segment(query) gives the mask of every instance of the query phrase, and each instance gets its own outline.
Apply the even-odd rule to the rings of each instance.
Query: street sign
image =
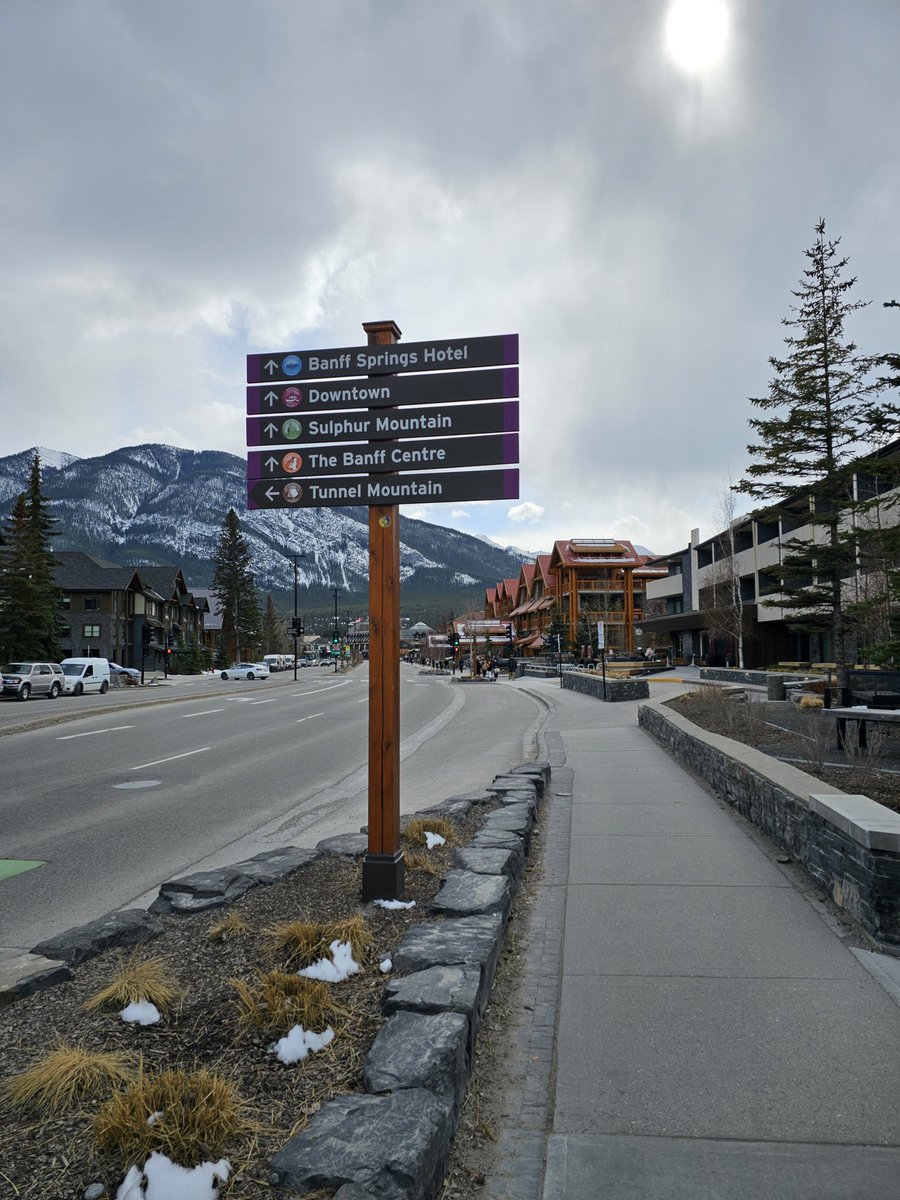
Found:
[[[601,621],[597,621],[597,647],[599,651],[605,648],[605,623]]]
[[[490,404],[461,404],[440,409],[408,408],[398,410],[294,416],[250,417],[246,422],[248,446],[271,447],[406,438],[519,432],[519,406],[517,400]]]
[[[361,409],[416,404],[441,404],[468,401],[511,398],[519,395],[519,374],[517,366],[499,369],[464,371],[430,375],[386,376],[368,381],[349,382],[344,380],[319,383],[279,384],[267,387],[249,386],[246,390],[246,410],[249,415],[266,414],[296,414],[302,412],[319,413],[335,409]]]
[[[429,371],[444,371],[512,365],[518,363],[518,334],[394,344],[253,354],[247,356],[247,383],[263,383]]]
[[[345,446],[304,447],[300,449],[251,451],[248,455],[247,479],[262,479],[288,475],[300,479],[323,476],[345,476],[349,473],[371,473],[419,470],[430,467],[435,470],[516,464],[519,457],[519,439],[516,433],[470,437],[408,440],[397,442],[362,443]]]
[[[248,479],[248,509],[332,507],[349,506],[385,506],[418,502],[437,503],[516,499],[519,495],[519,472],[517,468],[492,470],[447,472],[442,473],[359,476],[335,479],[321,478],[301,480],[289,477],[270,479]]]

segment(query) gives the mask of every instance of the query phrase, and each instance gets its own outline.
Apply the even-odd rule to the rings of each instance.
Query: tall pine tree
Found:
[[[896,435],[896,406],[876,402],[883,385],[873,376],[874,359],[860,354],[844,332],[845,321],[866,303],[849,298],[856,279],[844,277],[848,260],[838,256],[839,240],[826,239],[824,219],[816,225],[816,242],[804,253],[808,261],[789,316],[781,322],[792,331],[785,339],[785,357],[769,359],[774,372],[767,395],[750,400],[765,415],[748,421],[760,441],[747,447],[753,461],[736,489],[764,502],[769,515],[783,519],[779,595],[766,602],[783,609],[790,627],[820,636],[820,653],[834,656],[840,687],[846,686],[848,662],[853,659],[845,617],[848,584],[856,571],[855,516],[866,502],[857,496],[853,476],[866,465],[860,460]]]
[[[50,546],[57,522],[50,515],[41,488],[40,454],[34,452],[27,491],[19,495],[4,531],[3,543],[0,547],[0,655],[5,659],[40,659],[58,662],[61,653],[58,640],[60,626],[59,603],[61,593],[55,583],[54,559]]]
[[[259,600],[251,567],[250,552],[241,530],[236,512],[232,507],[225,518],[217,547],[212,556],[214,570],[210,590],[217,599],[222,619],[222,630],[219,646],[220,665],[227,665],[244,657],[252,658],[257,654],[262,626]]]

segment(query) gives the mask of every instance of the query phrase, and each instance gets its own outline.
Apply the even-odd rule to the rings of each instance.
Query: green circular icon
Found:
[[[282,433],[285,438],[293,440],[299,437],[302,432],[302,426],[301,422],[293,418],[284,421],[282,425]]]

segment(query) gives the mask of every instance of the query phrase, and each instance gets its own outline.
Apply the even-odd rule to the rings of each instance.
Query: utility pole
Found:
[[[339,657],[338,655],[339,647],[338,604],[339,589],[336,586],[333,590],[334,596],[334,612],[332,642],[332,653],[334,657],[334,668],[336,674],[339,668]]]

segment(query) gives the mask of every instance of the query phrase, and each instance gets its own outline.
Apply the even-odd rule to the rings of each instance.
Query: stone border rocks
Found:
[[[900,955],[900,815],[868,798],[837,792],[822,794],[822,783],[807,773],[726,737],[703,730],[658,700],[638,707],[638,723],[684,767],[708,783],[720,799],[728,803],[780,845],[885,952]]]
[[[456,851],[457,867],[450,870],[430,907],[435,920],[410,927],[393,956],[393,973],[384,986],[381,1008],[387,1019],[374,1040],[363,1069],[364,1093],[337,1096],[323,1105],[300,1134],[288,1140],[271,1161],[270,1183],[293,1194],[334,1188],[335,1200],[436,1200],[441,1188],[473,1060],[475,1042],[489,999],[512,901],[520,883],[541,798],[550,780],[550,763],[530,761],[498,776],[486,790],[453,797],[414,816],[460,816],[475,806],[501,801],[468,847]],[[184,916],[229,904],[252,887],[269,885],[327,853],[356,858],[366,851],[367,838],[360,833],[325,839],[313,850],[288,846],[230,866],[165,882],[150,909],[114,913],[45,942],[20,964],[15,987],[5,988],[0,974],[0,1004],[72,976],[66,962],[79,963],[113,946],[132,946],[163,931],[152,913]],[[56,962],[36,956],[53,952]]]

